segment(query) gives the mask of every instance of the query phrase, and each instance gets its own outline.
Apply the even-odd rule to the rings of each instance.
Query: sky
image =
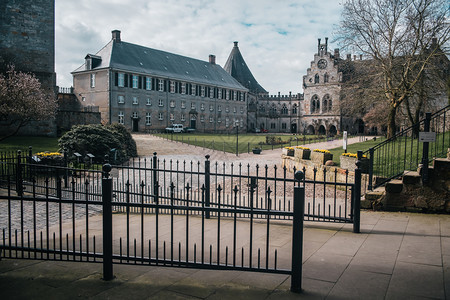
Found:
[[[85,55],[89,53],[94,54],[110,41],[112,30],[120,30],[123,41],[198,59],[207,61],[210,54],[216,55],[216,63],[223,67],[233,47],[233,42],[238,41],[239,48],[247,64],[257,81],[271,94],[302,93],[302,79],[311,63],[317,50],[317,38],[329,37],[329,51],[339,46],[333,43],[333,33],[340,19],[341,6],[337,0],[188,0],[55,0],[55,67],[57,75],[57,84],[62,87],[69,87],[73,85],[71,72],[83,64]]]

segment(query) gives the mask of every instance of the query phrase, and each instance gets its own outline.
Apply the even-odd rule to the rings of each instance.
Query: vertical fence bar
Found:
[[[429,142],[424,142],[423,144],[422,163],[423,167],[422,172],[422,182],[426,184],[429,180],[428,167],[429,145]],[[426,115],[424,126],[424,131],[428,133],[430,129],[431,113],[427,112]]]
[[[372,190],[373,186],[373,174],[374,156],[374,148],[370,148],[369,151],[369,165],[368,186],[368,190]]]
[[[208,219],[210,218],[210,209],[209,211],[210,203],[210,163],[209,159],[210,157],[211,156],[207,155],[204,157],[206,158],[205,165],[205,205],[206,209],[205,214],[205,218]]]
[[[22,169],[21,152],[20,149],[17,153],[17,157],[16,176],[16,191],[18,196],[22,196],[23,194],[23,186]]]
[[[358,149],[357,154],[357,160],[356,164],[357,168],[355,170],[355,177],[354,194],[353,192],[354,197],[353,202],[354,200],[353,211],[353,232],[356,233],[360,233],[360,221],[361,189],[361,171],[360,167],[362,163],[361,161],[362,157],[362,151]]]
[[[112,253],[113,249],[112,230],[112,178],[110,178],[111,165],[108,164],[103,165],[102,190],[103,217],[103,280],[111,280],[114,278],[113,274]]]
[[[301,293],[302,289],[302,267],[303,245],[303,225],[304,215],[305,193],[305,189],[304,184],[300,186],[300,183],[304,177],[304,173],[298,170],[295,174],[295,178],[299,183],[299,185],[294,187],[293,220],[293,229],[291,261],[292,261],[291,272],[291,285],[290,290],[295,293]]]

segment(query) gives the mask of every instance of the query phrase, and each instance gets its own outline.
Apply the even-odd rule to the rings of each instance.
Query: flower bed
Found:
[[[64,159],[62,154],[58,152],[41,152],[37,153],[32,157],[35,163],[43,165],[54,166],[64,166]]]
[[[288,156],[294,156],[294,152],[295,152],[293,147],[284,147],[282,150],[282,154]]]
[[[295,155],[294,153],[295,158],[300,159],[305,159],[309,160],[310,158],[311,150],[309,148],[300,146],[296,146],[298,147],[295,147]]]
[[[330,151],[321,149],[314,149],[312,153],[311,154],[311,161],[318,165],[325,165],[326,161],[331,160],[333,159],[333,155]]]

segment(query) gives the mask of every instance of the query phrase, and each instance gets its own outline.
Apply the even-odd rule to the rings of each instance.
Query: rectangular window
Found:
[[[229,119],[230,118],[226,117],[225,122],[225,127],[229,127]]]
[[[118,123],[120,124],[124,124],[124,113],[121,111],[119,111],[118,116]]]
[[[221,118],[219,117],[218,116],[217,123],[221,123]]]
[[[195,95],[194,96],[196,95],[196,85],[194,84],[192,84],[191,89],[191,95]]]
[[[237,101],[237,92],[235,91],[233,91],[233,101]]]
[[[276,124],[275,123],[271,123],[271,129],[275,129]]]
[[[219,88],[218,91],[218,99],[222,99],[222,89]]]
[[[212,98],[214,97],[214,90],[211,86],[209,89],[209,97]]]
[[[233,107],[233,113],[237,113],[237,108],[235,107]]]
[[[152,104],[151,105],[151,100],[152,99],[148,98],[146,100],[146,105],[151,106]]]
[[[138,117],[138,112],[133,112],[132,114],[132,118],[135,119],[139,118]]]
[[[159,85],[159,91],[162,91],[160,92],[164,91],[164,81],[162,79],[158,79]]]
[[[124,73],[118,73],[118,86],[120,87],[124,87]]]
[[[146,113],[146,121],[145,125],[149,126],[150,124],[151,126],[151,113]]]
[[[91,88],[95,88],[95,74],[93,73],[91,74],[90,75],[90,84]]]
[[[158,104],[158,106],[163,107],[163,100],[161,99],[159,99]]]
[[[152,90],[152,78],[150,77],[146,77],[146,89],[148,90]]]
[[[214,109],[214,105],[212,104],[210,104],[209,109],[211,111],[215,110]]]
[[[242,107],[240,107],[240,113],[243,114],[244,112],[244,108]]]
[[[229,113],[229,107],[227,105],[225,109],[226,113]]]
[[[170,106],[171,108],[175,108],[175,100],[170,100]]]
[[[282,123],[282,129],[286,129],[286,123]]]
[[[132,88],[138,88],[138,81],[139,77],[136,75],[132,75]]]
[[[133,100],[132,104],[134,105],[138,105],[138,98],[135,96],[133,96]]]
[[[181,121],[184,122],[185,120],[185,116],[183,113],[181,116]]]
[[[124,96],[122,95],[118,95],[118,103],[121,104],[125,103],[124,98]]]
[[[158,113],[158,118],[159,120],[163,120],[163,113],[161,112]]]
[[[209,121],[211,123],[213,123],[213,119],[214,120],[212,116],[210,116]]]
[[[228,90],[226,90],[226,100],[230,100],[230,91]]]
[[[191,102],[191,109],[194,110],[196,109],[196,105],[195,102]]]
[[[218,105],[217,109],[219,113],[220,112],[222,111],[221,105]]]
[[[174,81],[170,81],[170,91],[171,93],[175,93],[175,82]]]
[[[184,109],[186,108],[186,101],[182,100],[181,103],[181,108]]]
[[[242,92],[240,92],[240,101],[244,101],[244,93]]]
[[[205,97],[205,86],[201,86],[201,97]]]
[[[172,122],[175,118],[174,117],[174,113],[170,113],[170,119]]]
[[[201,103],[200,109],[203,111],[205,108],[205,107],[204,103]]]
[[[203,124],[204,120],[204,118],[203,114],[200,118],[200,120]]]
[[[181,85],[181,94],[186,94],[186,83],[183,82]]]

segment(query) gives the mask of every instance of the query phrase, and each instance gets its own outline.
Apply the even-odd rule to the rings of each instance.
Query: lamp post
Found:
[[[237,120],[235,121],[236,133],[236,156],[239,156],[238,147],[238,137],[239,125],[239,121]]]

